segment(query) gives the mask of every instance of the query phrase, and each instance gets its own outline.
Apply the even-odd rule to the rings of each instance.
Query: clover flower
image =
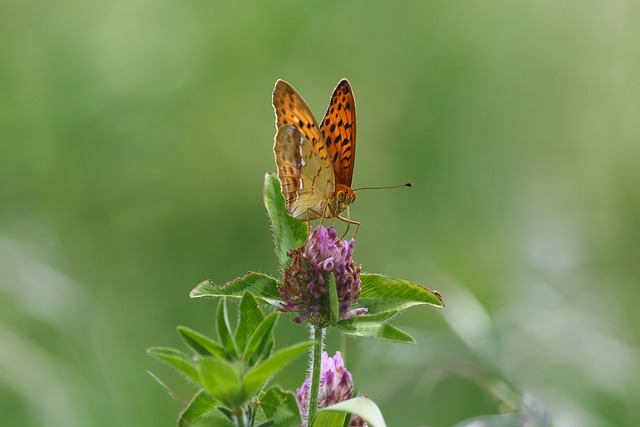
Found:
[[[328,228],[319,225],[309,237],[306,243],[300,247],[289,251],[288,255],[292,260],[291,264],[284,269],[283,282],[278,289],[283,301],[280,310],[286,312],[295,312],[299,315],[292,320],[298,323],[308,320],[312,324],[319,327],[326,327],[330,324],[329,303],[329,292],[330,274],[334,275],[338,297],[339,309],[339,317],[343,319],[360,315],[366,312],[366,308],[348,309],[356,303],[360,295],[360,282],[361,265],[356,266],[352,259],[352,255],[354,248],[354,240],[345,241],[338,239],[336,231],[332,227]]]
[[[318,407],[323,408],[342,401],[350,399],[353,393],[353,383],[352,376],[345,367],[341,354],[338,350],[333,357],[329,357],[327,352],[322,352],[320,379],[320,386],[318,400]],[[296,397],[301,417],[303,421],[303,426],[307,424],[308,404],[311,385],[311,378],[307,377],[301,387],[296,390]],[[367,425],[360,417],[353,417],[350,424],[351,427],[366,427]]]

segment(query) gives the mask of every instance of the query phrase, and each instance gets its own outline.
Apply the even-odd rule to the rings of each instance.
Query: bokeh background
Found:
[[[362,223],[354,256],[365,270],[405,278],[441,291],[447,309],[416,308],[396,319],[396,324],[416,336],[417,346],[405,346],[364,339],[348,341],[347,362],[359,389],[379,404],[390,426],[450,426],[469,417],[525,408],[562,426],[631,426],[640,418],[640,309],[640,5],[632,1],[388,1],[255,2],[115,0],[11,1],[0,2],[0,424],[8,426],[172,426],[181,407],[145,371],[152,370],[184,397],[193,391],[169,369],[144,353],[149,345],[182,346],[174,328],[179,324],[212,334],[215,303],[187,298],[191,288],[206,277],[221,284],[251,270],[278,275],[269,226],[261,195],[264,172],[275,170],[271,148],[275,129],[270,97],[276,78],[288,80],[305,98],[317,116],[323,115],[332,89],[341,77],[350,78],[358,106],[358,146],[354,186],[380,185],[414,181],[413,189],[360,192],[350,214]],[[307,331],[282,317],[277,328],[280,346],[307,338]],[[285,388],[295,388],[304,380],[305,360],[300,360],[277,378]],[[329,350],[338,349],[338,336],[329,335]]]

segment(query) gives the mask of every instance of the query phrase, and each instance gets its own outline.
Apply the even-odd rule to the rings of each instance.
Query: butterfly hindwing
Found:
[[[320,127],[321,133],[333,167],[336,183],[351,187],[355,156],[356,138],[356,118],[355,101],[351,87],[347,79],[342,79],[335,88],[328,108]]]
[[[333,170],[326,165],[305,135],[294,125],[287,124],[280,127],[277,132],[273,148],[278,171],[278,176],[281,183],[287,209],[291,216],[298,219],[315,219],[320,217],[316,214],[324,212],[327,199],[332,195],[335,189],[335,184]]]
[[[279,129],[284,125],[290,124],[296,127],[300,132],[310,143],[326,167],[331,167],[331,162],[322,136],[315,118],[304,100],[290,84],[283,80],[278,80],[273,91],[273,106],[276,116],[276,128]]]

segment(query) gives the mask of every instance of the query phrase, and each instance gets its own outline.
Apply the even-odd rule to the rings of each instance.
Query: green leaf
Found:
[[[184,402],[184,400],[178,395],[168,385],[157,376],[153,373],[147,369],[147,373],[162,387],[168,392],[170,396],[171,396],[176,400],[180,402]]]
[[[196,353],[203,356],[214,355],[223,359],[229,359],[230,357],[222,346],[210,338],[198,332],[184,326],[178,326],[177,330],[180,336],[187,346]]]
[[[542,420],[535,420],[530,416],[520,413],[513,414],[485,415],[467,419],[455,424],[453,427],[470,427],[474,426],[493,427],[519,427],[529,425],[529,423],[533,423],[532,425],[543,427],[551,427],[553,423]],[[536,421],[540,421],[539,425]]]
[[[275,307],[279,307],[281,300],[278,290],[279,282],[274,278],[261,273],[250,272],[246,275],[236,279],[222,286],[217,285],[209,280],[204,281],[199,284],[191,291],[190,296],[192,298],[210,297],[215,298],[225,297],[240,298],[247,292],[251,292],[253,296]]]
[[[273,341],[273,330],[279,314],[278,312],[273,312],[262,321],[250,338],[243,355],[245,362],[250,366],[254,365],[256,361],[260,359],[263,355],[268,346],[269,341]]]
[[[245,390],[248,395],[252,395],[273,375],[287,364],[311,347],[314,341],[310,341],[297,344],[280,350],[271,355],[268,359],[260,363],[246,374],[243,379]]]
[[[330,276],[329,287],[329,306],[330,312],[331,324],[335,326],[338,320],[339,316],[339,304],[336,284],[335,279],[335,274],[331,272]]]
[[[313,423],[313,427],[343,427],[345,424],[347,415],[343,412],[324,412],[320,411],[316,416]]]
[[[362,306],[368,308],[370,314],[393,310],[397,310],[401,311],[413,306],[427,304],[442,308],[444,305],[442,298],[439,294],[429,289],[408,281],[399,279],[393,279],[377,274],[361,274],[361,293],[358,302],[358,306]]]
[[[246,396],[243,393],[242,383],[240,376],[239,369],[230,362],[213,357],[201,357],[198,362],[198,370],[200,382],[207,391],[215,398],[222,402],[230,409],[234,409],[241,406]]]
[[[231,334],[231,330],[226,307],[226,300],[222,299],[218,305],[216,326],[219,339],[228,356],[227,359],[234,359],[238,358],[238,354],[233,337]]]
[[[286,209],[284,198],[282,194],[280,182],[275,173],[266,173],[264,185],[264,203],[270,217],[274,232],[274,237],[279,264],[282,266],[288,265],[291,261],[287,254],[290,249],[299,247],[306,242],[308,235],[308,227],[306,223],[295,219],[289,215]]]
[[[411,336],[400,330],[386,323],[390,319],[400,311],[395,310],[371,315],[364,315],[341,320],[337,323],[337,327],[341,332],[349,335],[360,336],[374,337],[379,339],[393,342],[415,344],[415,340]]]
[[[265,318],[263,311],[259,307],[256,300],[250,292],[245,292],[241,300],[240,305],[239,322],[235,334],[235,340],[240,352],[245,352],[245,349],[247,342],[258,326]]]
[[[193,398],[179,416],[178,423],[178,427],[192,427],[196,426],[205,427],[213,427],[217,426],[224,427],[234,427],[233,423],[221,412],[216,408],[220,403],[205,391],[201,389]]]
[[[349,413],[353,415],[358,416],[366,421],[370,427],[387,427],[379,407],[371,400],[364,397],[356,397],[321,409],[318,414],[318,416],[312,427],[327,426],[330,424],[318,424],[318,421],[323,413],[336,411],[345,413]],[[338,426],[342,424],[333,424]]]
[[[275,339],[272,337],[267,343],[266,347],[261,352],[261,357],[255,359],[256,362],[260,362],[268,358],[272,353],[275,343]]]
[[[199,385],[199,376],[193,360],[187,355],[173,348],[157,347],[152,347],[147,350],[148,354],[170,365],[192,382]]]
[[[295,394],[289,391],[284,391],[276,387],[272,387],[260,398],[260,405],[267,418],[273,421],[273,426],[284,427],[296,427],[301,425],[301,421],[296,399]]]

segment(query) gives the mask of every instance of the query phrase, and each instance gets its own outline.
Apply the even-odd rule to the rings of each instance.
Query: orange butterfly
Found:
[[[351,187],[355,153],[356,120],[355,101],[350,84],[346,79],[342,79],[335,88],[327,111],[319,127],[306,103],[290,84],[282,80],[277,80],[273,94],[273,105],[276,116],[276,125],[277,131],[273,148],[283,195],[288,213],[296,219],[310,221],[316,219],[337,218],[347,223],[347,229],[350,224],[356,225],[355,236],[361,223],[339,216],[356,199],[356,193]]]

